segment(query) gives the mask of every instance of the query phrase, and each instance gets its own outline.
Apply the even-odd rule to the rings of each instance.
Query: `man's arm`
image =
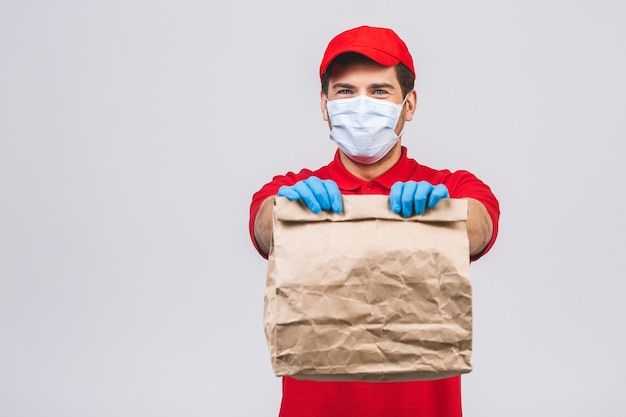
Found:
[[[254,221],[254,235],[259,249],[264,256],[268,256],[271,243],[273,224],[273,209],[275,196],[270,196],[262,202]]]
[[[323,210],[337,213],[343,211],[342,198],[341,193],[336,183],[332,180],[327,179],[322,180],[315,176],[311,176],[306,179],[297,182],[291,186],[284,185],[279,188],[278,195],[286,198],[290,200],[301,200],[312,212],[317,213]],[[274,196],[270,196],[262,202],[254,220],[254,236],[259,250],[264,256],[268,256],[271,244],[273,223],[273,214]]]
[[[468,216],[466,225],[469,241],[470,256],[475,256],[480,254],[487,246],[491,239],[493,231],[493,226],[492,221],[484,205],[478,200],[471,198],[465,198],[468,202]]]
[[[412,181],[399,181],[394,183],[390,190],[389,198],[391,210],[405,217],[409,217],[414,214],[421,214],[427,209],[435,206],[442,199],[450,197],[447,187],[443,184],[434,185],[427,181]],[[472,198],[465,198],[468,202],[468,217],[466,225],[468,234],[470,256],[474,258],[481,254],[487,247],[492,238],[493,230],[492,220],[486,208],[479,200]]]

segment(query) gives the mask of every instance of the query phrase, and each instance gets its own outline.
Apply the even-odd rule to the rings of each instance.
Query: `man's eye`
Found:
[[[339,94],[343,95],[350,94],[351,94],[351,91],[346,89],[342,89],[344,90],[340,90],[336,93]]]
[[[374,91],[374,95],[384,95],[388,94],[386,90],[378,89]]]

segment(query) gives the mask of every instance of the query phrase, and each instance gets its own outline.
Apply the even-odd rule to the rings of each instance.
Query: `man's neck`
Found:
[[[346,156],[341,150],[339,154],[340,159],[344,166],[350,173],[359,178],[366,181],[370,181],[382,175],[394,166],[399,160],[401,156],[401,145],[399,141],[382,159],[372,164],[363,164],[355,161]]]

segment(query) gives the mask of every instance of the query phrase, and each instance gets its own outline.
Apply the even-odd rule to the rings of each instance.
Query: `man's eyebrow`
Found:
[[[355,88],[355,86],[351,84],[347,83],[335,83],[337,84],[333,84],[332,87],[334,89],[340,88],[351,89]]]
[[[368,89],[372,90],[377,89],[395,89],[394,85],[389,83],[373,83],[375,84],[369,84]],[[354,89],[355,87],[354,85],[347,83],[337,83],[332,85],[333,90],[334,89],[344,89],[342,88],[349,89]]]
[[[371,84],[369,87],[369,89],[382,89],[380,88],[389,89],[395,89],[395,88],[392,84],[388,83],[374,83],[376,84]]]

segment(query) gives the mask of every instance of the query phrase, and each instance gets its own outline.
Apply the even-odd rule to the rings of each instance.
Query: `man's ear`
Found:
[[[320,104],[323,117],[323,121],[324,120],[328,122],[329,118],[327,108],[327,98],[326,94],[322,91],[320,93]]]
[[[415,112],[418,99],[417,93],[416,90],[412,90],[412,91],[408,93],[404,108],[405,114],[405,121],[411,121]]]

